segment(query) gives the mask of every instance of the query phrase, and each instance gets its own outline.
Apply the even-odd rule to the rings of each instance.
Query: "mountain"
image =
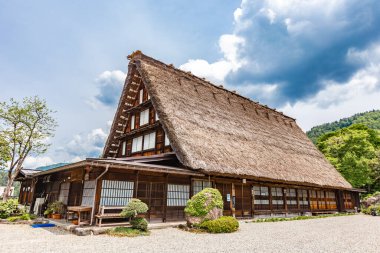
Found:
[[[367,126],[372,129],[376,129],[380,130],[380,110],[375,110],[356,114],[350,117],[341,119],[337,121],[320,125],[314,127],[310,130],[306,132],[309,138],[316,144],[318,137],[328,132],[330,132],[347,127],[353,124],[362,124]]]

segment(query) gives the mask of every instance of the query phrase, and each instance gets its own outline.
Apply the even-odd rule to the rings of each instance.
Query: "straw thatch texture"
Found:
[[[147,88],[165,131],[178,158],[183,165],[206,173],[253,177],[258,179],[296,183],[337,188],[351,188],[351,186],[321,154],[298,126],[293,119],[282,114],[210,83],[141,54],[132,59],[131,63],[136,65]]]

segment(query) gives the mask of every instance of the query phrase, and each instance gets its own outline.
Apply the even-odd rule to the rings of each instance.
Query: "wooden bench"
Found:
[[[120,222],[114,223],[108,223],[102,224],[102,221],[105,219],[122,219],[127,220],[127,218],[121,216],[120,214],[122,210],[125,207],[121,206],[101,206],[98,214],[96,216],[95,214],[96,220],[96,225],[100,227],[103,225],[108,226],[122,225],[126,225],[129,224],[129,221]]]

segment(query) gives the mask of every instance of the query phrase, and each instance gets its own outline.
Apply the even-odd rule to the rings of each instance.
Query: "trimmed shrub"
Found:
[[[215,208],[222,209],[223,209],[223,199],[220,193],[217,189],[209,188],[205,188],[205,189],[193,196],[187,203],[185,210],[186,215],[191,216],[198,217],[202,217],[206,216],[209,212]]]
[[[122,216],[128,218],[132,218],[132,219],[138,215],[138,214],[142,214],[147,212],[148,211],[148,207],[145,203],[138,199],[131,199],[130,201],[120,214]]]
[[[202,229],[204,229],[211,233],[229,233],[237,231],[239,227],[239,223],[236,218],[229,216],[223,216],[215,220],[210,220],[202,222],[199,226]]]
[[[143,231],[148,231],[148,223],[146,219],[144,218],[137,217],[139,218],[135,218],[130,221],[130,223],[132,226],[132,228],[137,229]]]
[[[11,216],[20,215],[24,213],[25,211],[18,206],[18,201],[15,199],[8,199],[6,202],[0,201],[0,217],[1,219],[5,219]]]

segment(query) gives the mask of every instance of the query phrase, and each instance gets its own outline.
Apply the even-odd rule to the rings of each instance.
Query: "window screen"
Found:
[[[189,198],[190,188],[190,186],[188,185],[182,185],[172,184],[168,184],[167,201],[167,206],[186,206],[186,204]]]
[[[156,132],[152,132],[152,133],[144,135],[144,148],[143,148],[144,150],[153,149],[155,148],[156,140]]]
[[[132,153],[134,152],[138,152],[142,150],[142,143],[143,137],[141,136],[138,137],[133,139],[132,142]]]
[[[332,210],[337,208],[336,204],[336,200],[335,193],[332,191],[327,191],[326,194],[326,201],[327,209],[332,209]]]
[[[82,204],[80,205],[85,206],[92,206],[93,204],[95,193],[95,180],[90,180],[92,181],[85,181],[83,187]]]
[[[212,182],[204,180],[194,180],[193,183],[193,195],[194,195],[206,188],[211,188],[212,186]]]
[[[307,190],[299,189],[298,190],[298,196],[301,210],[302,209],[309,209],[309,203],[307,195]]]
[[[66,182],[68,183],[62,183],[61,186],[59,196],[59,202],[60,200],[63,204],[67,205],[68,203],[68,199],[70,186],[70,182]]]
[[[129,201],[133,196],[134,186],[134,182],[132,181],[121,181],[107,180],[103,180],[102,183],[101,197],[100,201],[100,205],[109,206],[123,206],[127,205]]]
[[[142,88],[139,92],[139,102],[140,104],[143,103],[143,98],[144,92]]]
[[[130,128],[131,130],[135,129],[135,115],[132,115],[131,117],[130,124]]]
[[[287,193],[286,198],[287,198],[286,202],[287,200],[287,205],[288,209],[296,209],[298,208],[297,203],[297,196],[296,189],[287,189]]]
[[[122,144],[122,155],[124,156],[126,153],[126,141],[123,141]]]
[[[165,135],[165,146],[171,145],[170,144],[170,142],[166,134]]]
[[[270,209],[269,200],[269,187],[263,186],[255,186],[253,187],[254,195],[254,209],[257,210],[268,210]]]
[[[143,111],[140,114],[140,126],[142,126],[149,123],[149,109],[147,109]]]
[[[284,209],[283,189],[278,187],[273,187],[272,189],[271,187],[272,201],[272,208],[275,209]]]

